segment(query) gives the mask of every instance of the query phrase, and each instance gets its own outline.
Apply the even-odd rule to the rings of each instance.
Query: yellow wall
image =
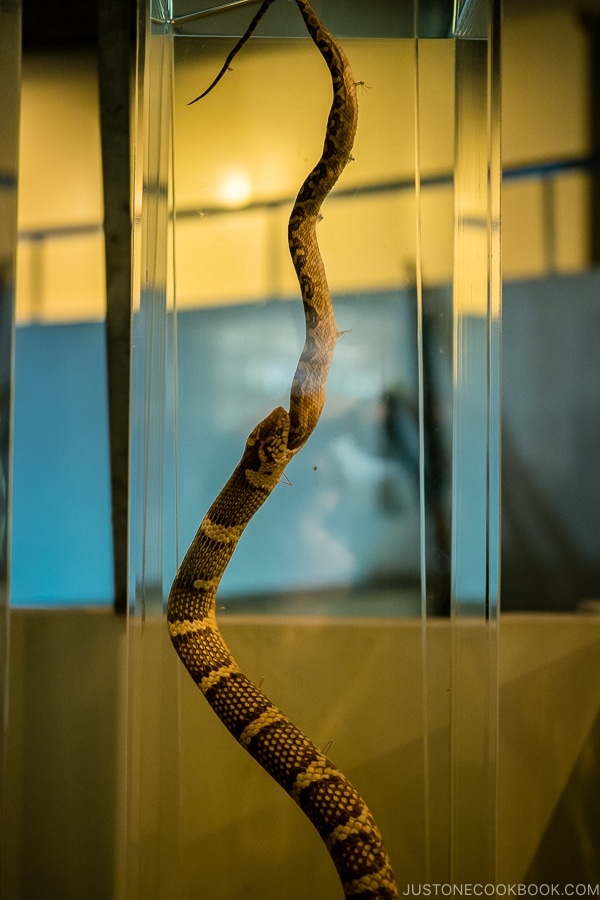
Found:
[[[582,19],[576,8],[558,7],[549,10],[539,9],[532,13],[513,12],[505,17],[503,33],[503,115],[502,132],[504,167],[542,160],[550,160],[585,154],[590,150],[588,121],[587,44]],[[589,180],[587,175],[574,173],[562,176],[545,186],[539,181],[510,182],[504,185],[502,201],[503,269],[506,278],[535,277],[552,271],[571,272],[587,267],[588,200]],[[547,193],[549,209],[544,208],[544,189]]]
[[[99,226],[95,233],[70,238],[64,237],[45,240],[20,240],[17,258],[17,316],[19,321],[35,319],[66,321],[103,318],[104,312],[104,247],[100,228],[103,212],[98,97],[95,58],[89,53],[64,52],[59,55],[41,54],[23,58],[18,203],[19,232],[86,225]]]
[[[320,155],[331,92],[330,81],[322,60],[310,42],[260,46],[236,65],[233,74],[195,108],[185,105],[212,78],[221,56],[195,59],[184,41],[181,54],[177,54],[174,104],[176,209],[197,211],[177,224],[177,300],[180,307],[297,296],[298,289],[287,246],[287,221],[293,197]],[[347,54],[356,79],[366,83],[358,88],[359,122],[351,160],[338,185],[347,192],[364,186],[402,180],[414,183],[415,159],[414,46],[411,41],[347,42]],[[318,232],[330,286],[333,292],[378,291],[407,286],[413,277],[416,255],[414,190],[391,192],[327,200]],[[451,41],[423,41],[420,52],[422,175],[451,171],[453,151],[453,47]],[[452,262],[452,221],[451,188],[436,192],[436,205],[425,221],[436,237],[436,251],[424,258],[425,278],[430,284],[449,280]],[[227,189],[236,175],[248,187],[239,204],[290,198],[282,208],[214,215],[211,208],[237,205],[227,198]]]
[[[175,129],[176,133],[177,206],[199,214],[180,220],[177,231],[177,286],[180,305],[251,300],[297,292],[285,240],[286,210],[207,216],[202,208],[224,202],[222,191],[230,176],[244,174],[248,201],[293,195],[320,149],[329,89],[325,72],[314,48],[291,43],[268,50],[247,48],[234,71],[199,107],[186,106],[216,66],[217,56],[200,65],[182,55],[177,64]],[[89,53],[26,56],[23,67],[19,204],[20,231],[83,225],[100,226],[102,215],[99,126],[95,59]],[[585,34],[576,13],[561,8],[506,14],[503,37],[503,144],[505,165],[585,153],[588,147]],[[330,203],[320,233],[332,288],[336,291],[377,290],[407,286],[413,276],[416,250],[414,200],[408,192]],[[359,90],[360,120],[353,163],[344,174],[342,187],[379,179],[414,177],[413,49],[411,42],[392,55],[383,40],[365,45],[350,42],[347,49],[357,78],[369,86]],[[570,174],[545,187],[537,181],[506,184],[503,196],[504,277],[537,276],[552,270],[573,271],[586,266],[588,187],[586,175]],[[102,318],[104,311],[103,240],[100,230],[85,235],[20,241],[18,261],[18,316],[21,321],[35,319],[55,321]],[[421,42],[421,171],[425,174],[451,170],[453,141],[452,44]],[[423,191],[423,274],[426,285],[450,280],[452,263],[452,193],[448,187]]]

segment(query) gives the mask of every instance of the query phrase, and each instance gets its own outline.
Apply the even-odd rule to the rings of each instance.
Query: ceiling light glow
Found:
[[[229,206],[235,207],[244,205],[250,198],[252,191],[252,185],[250,179],[246,173],[241,171],[235,171],[228,174],[224,180],[220,192],[223,202]]]

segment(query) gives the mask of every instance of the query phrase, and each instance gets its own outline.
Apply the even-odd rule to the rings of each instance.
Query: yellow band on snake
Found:
[[[289,219],[288,236],[289,248],[300,286],[306,319],[306,339],[292,383],[289,412],[279,407],[254,428],[247,440],[242,459],[206,515],[179,568],[170,591],[167,616],[171,639],[184,665],[226,727],[267,772],[289,793],[316,827],[336,867],[346,898],[365,900],[389,900],[398,896],[390,862],[374,819],[359,794],[335,765],[239,670],[215,623],[215,591],[246,525],[277,484],[289,462],[311,435],[323,410],[327,378],[338,334],[326,276],[316,237],[316,226],[321,206],[350,159],[357,123],[356,85],[345,54],[305,0],[296,0],[310,35],[329,68],[333,89],[333,100],[326,126],[323,154],[300,188]],[[274,0],[264,0],[247,30],[229,54],[219,74],[199,99],[215,86]]]

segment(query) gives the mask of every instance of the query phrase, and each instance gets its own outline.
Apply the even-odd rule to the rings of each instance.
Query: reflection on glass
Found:
[[[326,407],[317,430],[245,533],[224,576],[218,600],[224,630],[270,684],[282,683],[277,702],[290,714],[305,708],[308,731],[334,735],[340,754],[356,728],[361,734],[349,766],[361,775],[402,881],[417,883],[462,872],[462,829],[494,821],[491,754],[477,742],[496,733],[490,624],[496,615],[494,482],[499,286],[493,279],[497,208],[489,187],[499,178],[489,88],[492,71],[488,16],[461,19],[487,31],[449,36],[450,18],[438,34],[415,41],[413,25],[425,11],[379,23],[363,12],[343,17],[339,29],[359,87],[359,127],[351,164],[324,206],[319,239],[341,334],[329,380]],[[187,104],[213,80],[236,35],[245,29],[247,6],[197,18],[190,7],[173,13],[187,18],[177,25],[157,7],[142,57],[138,173],[136,345],[134,359],[134,500],[131,629],[134,643],[133,718],[140,726],[130,746],[132,861],[150,845],[171,850],[151,856],[154,875],[164,879],[171,857],[184,861],[174,877],[209,890],[239,892],[238,873],[224,873],[224,834],[239,841],[239,865],[256,896],[281,863],[280,884],[298,884],[298,896],[337,896],[317,846],[309,850],[311,865],[298,870],[298,847],[305,842],[290,811],[249,771],[241,772],[210,717],[199,730],[188,719],[203,715],[166,641],[162,609],[173,575],[203,515],[237,464],[249,431],[276,405],[287,406],[290,383],[304,338],[304,319],[286,240],[287,217],[296,191],[321,150],[330,91],[323,63],[294,21],[294,4],[274,4],[274,17],[245,48],[216,90],[192,107]],[[461,628],[466,621],[481,625],[469,632],[486,682],[466,729],[470,659]],[[483,794],[469,796],[461,778],[473,758]],[[174,827],[168,834],[152,813],[156,802]],[[214,794],[205,834],[197,811]],[[217,745],[220,771],[203,766]],[[159,777],[166,759],[173,759],[172,778]],[[198,830],[204,833],[206,853],[197,859]],[[318,12],[325,18],[338,5],[323,3]]]

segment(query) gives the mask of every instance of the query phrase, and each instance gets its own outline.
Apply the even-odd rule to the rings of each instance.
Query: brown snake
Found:
[[[364,900],[398,897],[390,862],[374,819],[359,794],[332,762],[241,672],[221,636],[216,620],[215,599],[218,585],[246,525],[280,480],[287,464],[310,437],[323,409],[327,377],[338,334],[333,309],[315,230],[320,208],[351,156],[357,120],[356,86],[345,54],[305,0],[296,0],[310,35],[330,70],[334,99],[329,113],[322,156],[305,180],[294,203],[288,227],[289,248],[301,289],[306,323],[306,339],[292,383],[289,412],[278,406],[249,435],[241,461],[205,516],[179,568],[170,591],[167,616],[170,636],[183,664],[225,726],[262,767],[290,794],[315,826],[326,845],[338,873],[346,897]],[[247,30],[229,54],[221,70],[202,98],[213,88],[274,0],[264,0]]]

